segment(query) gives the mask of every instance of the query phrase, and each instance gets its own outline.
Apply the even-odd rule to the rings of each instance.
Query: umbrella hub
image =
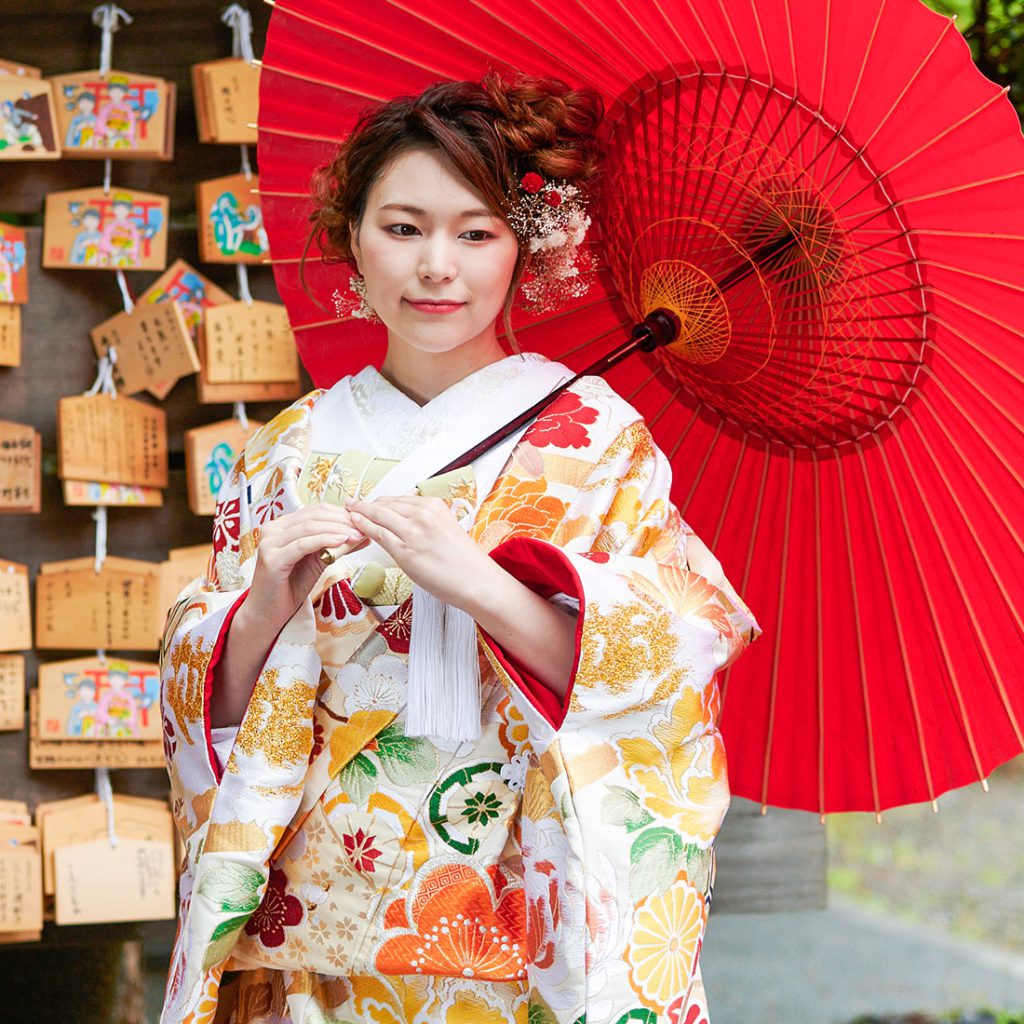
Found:
[[[713,363],[722,357],[728,347],[730,336],[729,312],[721,290],[711,276],[696,266],[683,260],[658,260],[643,271],[639,285],[641,307],[644,315],[657,308],[669,308],[678,315],[681,325],[679,337],[665,347],[671,356],[688,363],[702,365]]]

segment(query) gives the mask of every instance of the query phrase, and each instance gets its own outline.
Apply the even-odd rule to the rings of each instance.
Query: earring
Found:
[[[337,287],[332,294],[337,318],[350,317],[363,319],[377,324],[382,322],[374,309],[368,302],[365,279],[360,273],[353,273],[350,278],[348,288],[355,298],[343,295]]]

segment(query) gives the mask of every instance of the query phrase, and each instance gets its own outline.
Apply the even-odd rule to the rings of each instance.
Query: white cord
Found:
[[[129,314],[133,312],[135,305],[127,285],[123,270],[120,268],[116,268],[116,279],[120,289],[123,301],[124,311]]]
[[[235,418],[239,421],[243,431],[249,431],[249,424],[244,401],[235,401],[233,412]]]
[[[94,571],[98,574],[101,570],[107,555],[107,543],[108,511],[106,506],[98,506],[92,514],[92,518],[96,522]]]
[[[118,844],[115,825],[115,815],[112,786],[110,778],[109,769],[104,767],[97,767],[95,771],[95,788],[100,800],[105,804],[107,813],[107,829],[109,842],[112,848],[116,848]]]
[[[104,173],[103,184],[102,186],[104,195],[109,195],[111,189],[112,169],[112,159],[106,158],[104,161]]]
[[[117,392],[113,377],[113,368],[117,362],[117,354],[116,347],[110,346],[107,351],[97,362],[97,374],[92,386],[83,394],[89,396],[99,394],[106,394],[116,399]]]
[[[92,23],[102,30],[99,74],[101,78],[105,78],[110,72],[112,61],[112,50],[113,34],[121,28],[121,23],[131,24],[133,20],[125,11],[113,3],[104,3],[94,9],[92,15]]]
[[[239,296],[240,300],[251,306],[253,302],[253,297],[250,290],[248,271],[246,264],[238,263],[236,266],[236,272]]]
[[[243,143],[240,148],[241,152],[241,172],[245,175],[247,182],[252,182],[253,174],[249,156],[249,146]]]
[[[254,59],[254,53],[252,47],[252,35],[253,29],[250,12],[237,3],[232,3],[224,12],[221,17],[221,21],[232,28],[232,57],[240,57],[247,63],[252,63]]]

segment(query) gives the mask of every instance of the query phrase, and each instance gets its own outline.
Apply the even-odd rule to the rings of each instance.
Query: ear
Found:
[[[361,259],[361,248],[359,242],[359,224],[350,224],[350,246],[358,273],[362,274]]]

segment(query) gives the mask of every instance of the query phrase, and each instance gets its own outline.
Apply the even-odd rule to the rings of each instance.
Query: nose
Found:
[[[418,272],[421,279],[433,282],[447,282],[457,277],[458,271],[453,248],[451,244],[440,232],[424,240]]]

